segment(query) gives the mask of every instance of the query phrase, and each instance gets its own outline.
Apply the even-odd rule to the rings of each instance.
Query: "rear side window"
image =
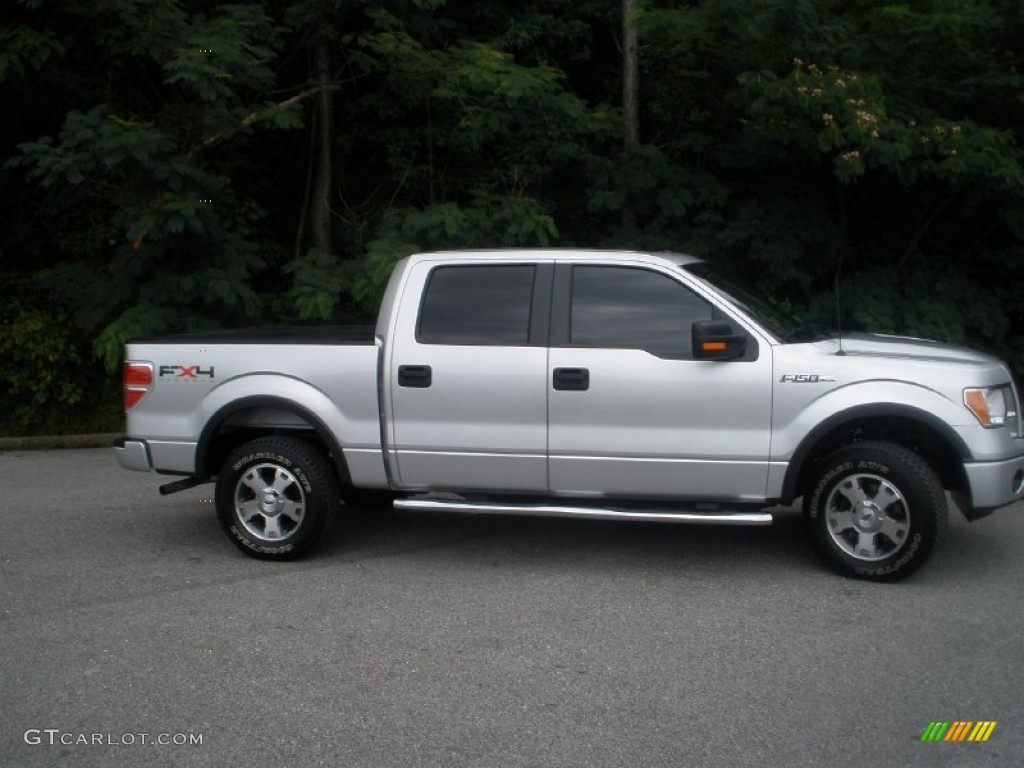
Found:
[[[417,336],[419,342],[429,344],[467,345],[524,345],[528,344],[531,303],[536,269],[534,265],[491,265],[485,266],[448,266],[435,268],[429,276],[421,307]]]
[[[694,321],[712,319],[712,306],[683,285],[662,274],[639,268],[603,266],[575,266],[573,270],[570,333],[570,344],[582,346],[643,349],[657,355],[672,358],[692,358],[691,329]]]

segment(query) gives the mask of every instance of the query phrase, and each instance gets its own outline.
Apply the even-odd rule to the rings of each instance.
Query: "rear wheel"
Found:
[[[217,476],[216,505],[220,524],[232,541],[247,554],[263,559],[284,560],[296,558],[310,551],[323,537],[340,503],[338,482],[334,471],[326,457],[305,440],[285,436],[270,436],[245,443],[229,455]]]
[[[887,442],[867,441],[838,450],[822,462],[804,499],[805,518],[809,534],[820,555],[832,566],[845,575],[880,581],[892,581],[908,576],[922,566],[944,535],[948,518],[945,494],[938,478],[928,463],[909,449]]]

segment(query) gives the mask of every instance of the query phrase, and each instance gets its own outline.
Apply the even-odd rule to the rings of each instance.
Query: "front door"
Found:
[[[772,381],[771,348],[671,272],[645,266],[560,265],[555,282],[555,306],[566,306],[563,318],[552,318],[552,345],[548,362],[549,448],[549,479],[551,492],[568,495],[737,500],[763,500],[768,472]],[[694,360],[691,348],[691,326],[696,320],[725,320],[748,337],[745,357],[728,361]]]

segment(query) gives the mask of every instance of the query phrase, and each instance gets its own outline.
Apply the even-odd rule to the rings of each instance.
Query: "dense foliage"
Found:
[[[833,285],[839,280],[844,325],[930,336],[990,348],[1024,371],[1024,74],[1024,12],[1017,0],[633,0],[639,45],[639,118],[636,138],[623,141],[622,8],[595,0],[273,0],[227,3],[210,0],[19,0],[7,3],[0,32],[0,81],[6,110],[0,129],[0,266],[3,289],[1,432],[67,428],[94,391],[105,391],[126,339],[143,334],[237,324],[338,321],[372,309],[394,260],[416,249],[516,245],[627,246],[688,251],[722,261],[807,318],[834,324]]]

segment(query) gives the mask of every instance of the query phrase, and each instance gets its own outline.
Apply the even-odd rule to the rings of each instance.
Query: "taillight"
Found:
[[[123,368],[123,394],[125,411],[130,410],[136,406],[153,387],[153,367],[151,363],[133,362],[125,362]]]

